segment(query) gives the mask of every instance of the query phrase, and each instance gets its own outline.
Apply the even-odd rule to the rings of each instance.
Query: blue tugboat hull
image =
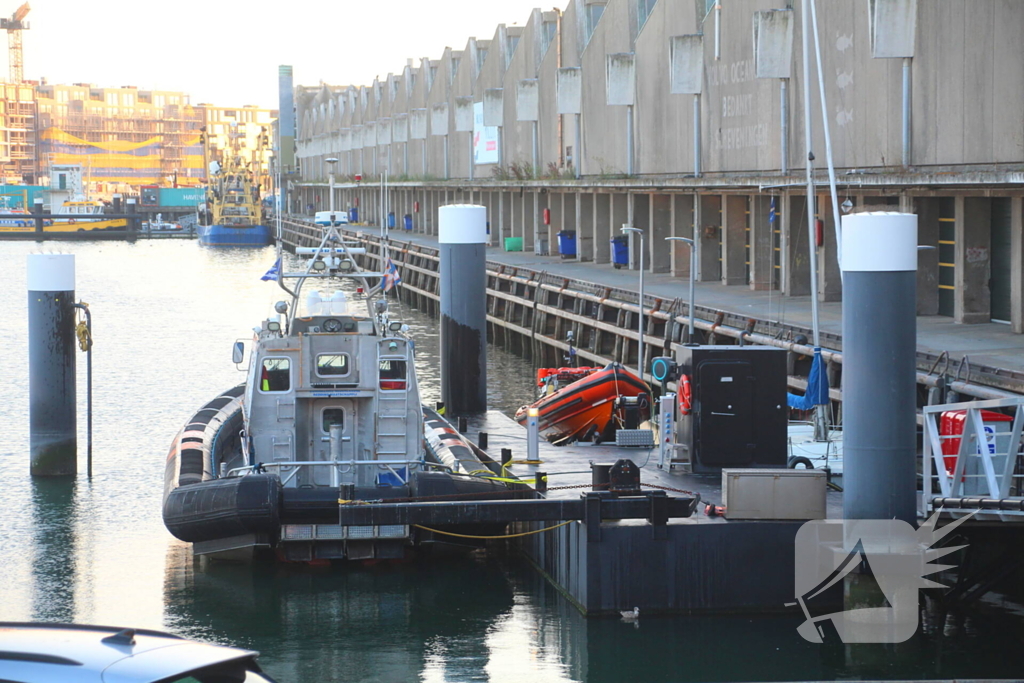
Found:
[[[199,243],[206,246],[265,246],[271,243],[271,232],[268,226],[259,225],[247,227],[232,227],[220,225],[198,226]]]

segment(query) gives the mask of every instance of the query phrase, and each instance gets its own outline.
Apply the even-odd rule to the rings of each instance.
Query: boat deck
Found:
[[[703,513],[705,503],[722,505],[721,475],[697,475],[684,471],[678,465],[670,470],[658,468],[659,452],[657,445],[653,449],[620,447],[610,443],[601,444],[575,443],[565,446],[555,446],[542,439],[539,445],[540,465],[525,465],[527,446],[527,430],[509,417],[499,411],[491,410],[484,414],[468,418],[467,436],[476,441],[481,431],[488,434],[488,454],[498,462],[502,448],[512,449],[513,464],[507,469],[519,478],[532,480],[538,471],[546,473],[548,480],[548,490],[544,496],[550,499],[576,498],[583,492],[591,489],[592,478],[590,463],[613,463],[620,458],[631,459],[641,469],[641,484],[644,489],[663,489],[670,495],[688,495],[695,493],[701,496],[701,504],[693,517],[686,519],[670,519],[668,524],[729,524],[725,518],[708,516]],[[830,489],[827,495],[827,509],[829,518],[842,518],[842,493]],[[647,524],[647,520],[622,520],[620,524]]]

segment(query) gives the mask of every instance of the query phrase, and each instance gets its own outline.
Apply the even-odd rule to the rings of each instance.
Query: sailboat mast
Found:
[[[803,88],[806,162],[806,184],[807,224],[809,240],[810,270],[810,281],[813,341],[815,347],[820,346],[820,337],[818,307],[818,289],[815,219],[815,188],[813,176],[813,167],[814,155],[812,149],[811,101],[810,80],[810,17],[809,0],[802,0],[802,23]]]

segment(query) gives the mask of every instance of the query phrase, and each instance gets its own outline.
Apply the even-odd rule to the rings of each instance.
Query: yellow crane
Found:
[[[8,34],[10,79],[12,83],[18,84],[24,81],[23,58],[22,31],[30,28],[28,22],[23,21],[31,9],[29,3],[25,2],[14,12],[10,18],[0,18],[0,30],[6,30]]]

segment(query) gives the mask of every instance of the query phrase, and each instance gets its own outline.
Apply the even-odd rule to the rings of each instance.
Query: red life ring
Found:
[[[692,406],[692,391],[689,377],[685,374],[680,377],[679,383],[678,400],[680,414],[685,416],[690,414]]]

